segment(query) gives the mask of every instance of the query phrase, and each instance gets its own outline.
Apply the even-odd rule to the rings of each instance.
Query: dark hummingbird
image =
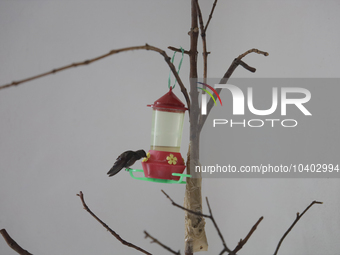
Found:
[[[108,172],[109,177],[110,177],[116,174],[122,169],[124,168],[128,168],[133,165],[136,161],[144,157],[147,157],[146,153],[144,150],[140,150],[134,151],[129,150],[122,153],[116,160],[116,161],[112,167]]]

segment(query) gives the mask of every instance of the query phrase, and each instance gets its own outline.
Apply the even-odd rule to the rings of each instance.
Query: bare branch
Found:
[[[177,251],[177,252],[173,250],[167,246],[160,242],[155,238],[150,235],[147,231],[144,231],[145,237],[146,238],[150,238],[152,240],[151,243],[156,243],[168,251],[176,255],[181,255],[180,251]]]
[[[297,213],[296,218],[292,224],[284,234],[280,240],[275,251],[274,255],[277,255],[279,249],[282,243],[285,238],[289,233],[295,225],[305,213],[307,210],[315,204],[323,204],[323,202],[315,201],[313,201],[303,212],[302,214]]]
[[[181,52],[183,51],[179,48],[175,48],[175,47],[170,46],[167,48],[173,51],[180,52]],[[184,50],[184,54],[188,54],[189,56],[190,52],[191,51]]]
[[[227,71],[224,75],[222,79],[220,80],[219,84],[226,84],[228,80],[239,65],[243,66],[243,67],[252,72],[255,72],[256,70],[255,68],[251,67],[242,61],[242,58],[251,53],[257,53],[266,56],[270,55],[267,52],[261,51],[257,49],[251,49],[235,58],[234,60],[231,64]],[[207,105],[207,114],[205,115],[201,115],[200,118],[198,127],[199,131],[201,131],[208,116],[210,112],[214,105],[214,101],[211,97]],[[215,90],[219,95],[222,89],[220,88],[219,88]],[[214,95],[215,100],[217,97],[217,95]]]
[[[255,231],[257,227],[263,219],[263,215],[256,223],[252,228],[248,234],[243,240],[241,239],[240,241],[233,251],[233,254],[235,254],[243,247],[254,232]]]
[[[240,55],[239,56],[237,59],[241,60],[243,58],[247,55],[251,53],[255,53],[265,55],[263,56],[268,56],[269,54],[269,53],[262,51],[261,51],[257,49],[253,48],[254,49],[251,49]]]
[[[101,220],[92,212],[86,204],[84,198],[82,191],[80,191],[80,193],[76,195],[79,196],[83,205],[85,210],[92,216],[106,229],[115,237],[119,240],[122,244],[135,249],[145,254],[151,255],[152,254],[143,249],[131,243],[126,241],[120,237],[117,233],[110,228]]]
[[[190,112],[190,124],[191,122],[190,128],[192,128],[197,124],[198,118],[197,119],[199,106],[198,100],[198,96],[199,96],[198,92],[196,88],[196,84],[193,83],[192,80],[198,77],[197,72],[197,52],[198,36],[199,28],[198,30],[197,9],[195,1],[197,0],[191,0],[191,28],[189,33],[190,37],[190,53],[189,57],[190,69],[189,78],[191,79],[190,84],[190,96],[192,107],[192,108],[196,110],[194,112]]]
[[[198,1],[199,0],[195,0],[195,2],[197,10],[197,14],[199,19],[199,23],[201,32],[201,36],[205,37],[205,32],[203,19],[200,7]]]
[[[203,214],[199,212],[191,210],[180,205],[174,202],[167,194],[167,193],[164,192],[164,190],[161,190],[166,197],[172,202],[172,205],[184,210],[197,216],[199,216],[208,218],[212,217],[209,215]]]
[[[33,255],[26,250],[25,250],[16,243],[10,236],[5,229],[1,229],[0,232],[4,239],[11,248],[19,254],[22,255]]]
[[[224,247],[223,251],[226,251],[230,253],[231,251],[227,246],[222,234],[212,214],[208,199],[206,197],[207,204],[209,209],[210,215],[204,214],[200,212],[190,210],[174,202],[170,197],[170,196],[165,193],[164,190],[161,190],[166,197],[172,202],[172,206],[173,205],[184,210],[197,216],[203,217],[211,219],[221,239],[222,243]]]
[[[202,52],[203,58],[203,75],[204,81],[202,82],[206,83],[207,73],[207,58],[209,53],[207,51],[206,36],[203,19],[200,7],[198,1],[199,0],[196,0],[197,13],[198,15],[200,27],[202,43],[203,53]]]
[[[166,197],[171,201],[172,205],[184,210],[197,216],[199,216],[211,219],[214,225],[215,229],[216,229],[221,240],[224,248],[223,249],[220,253],[220,255],[226,253],[224,252],[228,252],[228,254],[233,255],[237,253],[244,246],[251,236],[255,231],[257,227],[263,219],[263,217],[261,217],[251,229],[247,235],[243,240],[241,239],[240,241],[233,251],[230,250],[227,246],[223,236],[213,216],[211,208],[207,197],[206,196],[206,200],[210,215],[204,214],[200,212],[193,211],[182,206],[174,202],[167,193],[164,192],[164,190],[161,190]]]
[[[113,50],[103,55],[87,60],[80,62],[78,62],[58,68],[52,70],[47,72],[18,81],[14,81],[11,83],[0,86],[0,90],[6,88],[14,86],[33,80],[49,75],[54,74],[61,71],[75,67],[86,65],[88,65],[92,63],[112,55],[122,52],[136,50],[149,50],[157,52],[161,54],[164,58],[167,64],[168,64],[176,79],[186,100],[188,109],[190,109],[190,101],[188,93],[185,87],[176,70],[175,66],[171,63],[171,59],[166,53],[166,52],[156,47],[146,44],[142,46],[137,46],[129,47]]]
[[[227,246],[223,236],[216,222],[215,221],[214,217],[213,217],[209,202],[207,197],[206,196],[206,200],[210,215],[210,217],[209,217],[212,221],[216,229],[224,247],[223,251],[224,250],[228,252],[231,252],[229,248]]]
[[[210,22],[212,18],[213,13],[215,9],[217,2],[217,0],[215,0],[213,4],[213,6],[208,19],[207,23],[205,27],[205,33],[207,29]]]
[[[239,61],[239,65],[240,65],[249,71],[254,73],[255,71],[256,73],[256,68],[250,66],[241,60]]]

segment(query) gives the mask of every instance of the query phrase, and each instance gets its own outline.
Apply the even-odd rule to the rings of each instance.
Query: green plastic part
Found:
[[[160,183],[177,184],[186,184],[186,181],[183,181],[183,178],[186,177],[191,177],[191,175],[185,174],[174,173],[171,175],[175,176],[179,176],[180,178],[178,181],[174,180],[162,179],[152,178],[148,178],[144,176],[144,171],[141,169],[126,169],[130,174],[131,177],[138,180],[148,181]],[[143,173],[143,177],[138,177],[134,176],[133,172],[139,172]]]

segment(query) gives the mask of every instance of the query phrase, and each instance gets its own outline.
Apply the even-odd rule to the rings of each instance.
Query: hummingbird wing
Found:
[[[136,161],[140,159],[139,155],[135,152],[133,152],[129,158],[129,159],[126,163],[126,167],[129,167],[133,165]]]
[[[132,151],[125,151],[127,152],[123,152],[120,156],[119,155],[116,161],[112,167],[108,172],[109,177],[110,177],[118,173],[122,168],[130,166],[128,164],[128,163],[134,155],[135,153]]]

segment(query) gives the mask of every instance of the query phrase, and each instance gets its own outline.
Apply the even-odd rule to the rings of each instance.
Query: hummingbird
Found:
[[[117,157],[116,161],[112,167],[108,172],[109,177],[110,177],[118,173],[121,169],[125,168],[129,168],[131,166],[138,160],[144,157],[147,157],[146,153],[144,150],[140,150],[134,151],[129,150],[122,153],[122,154]]]

